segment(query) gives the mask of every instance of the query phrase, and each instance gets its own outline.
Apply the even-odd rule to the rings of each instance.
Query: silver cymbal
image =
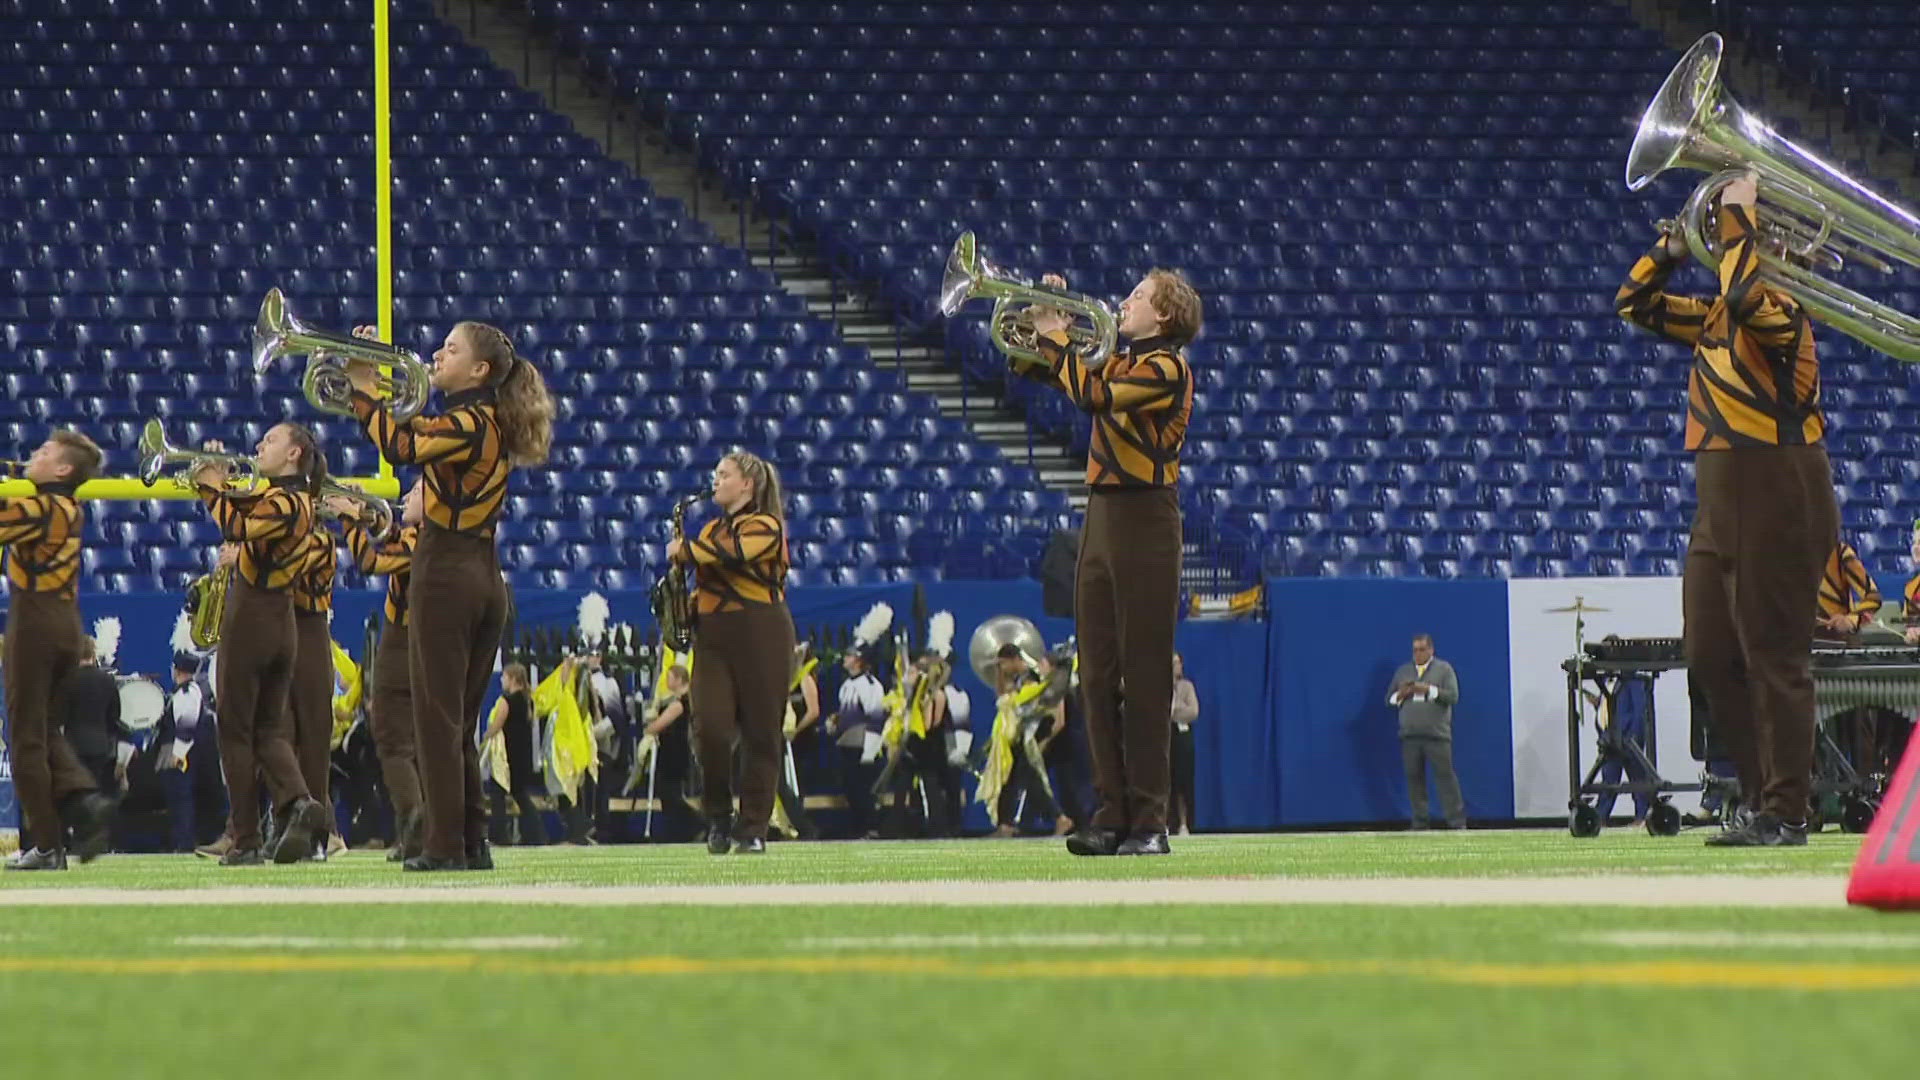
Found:
[[[1607,608],[1584,604],[1584,597],[1577,597],[1573,605],[1548,609],[1544,609],[1543,613],[1585,613],[1608,612]]]

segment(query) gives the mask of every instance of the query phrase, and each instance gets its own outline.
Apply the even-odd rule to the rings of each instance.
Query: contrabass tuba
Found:
[[[1031,284],[986,261],[979,251],[971,230],[959,236],[947,262],[940,295],[940,312],[949,318],[969,300],[988,296],[996,299],[990,322],[990,335],[994,346],[1011,359],[1026,364],[1046,364],[1045,358],[1039,353],[1028,307],[1014,308],[1016,302],[1057,309],[1087,321],[1070,323],[1068,333],[1086,365],[1102,364],[1117,342],[1117,321],[1112,311],[1102,300],[1082,294]]]
[[[279,358],[305,354],[309,359],[302,380],[303,394],[317,410],[334,415],[353,416],[349,400],[353,389],[346,370],[353,362],[392,367],[392,373],[379,378],[395,419],[405,421],[423,410],[431,393],[430,370],[414,351],[376,341],[316,330],[296,318],[278,287],[265,295],[252,334],[252,363],[256,373],[263,375]]]
[[[676,653],[684,653],[691,647],[694,618],[692,599],[685,566],[676,560],[655,583],[651,593],[651,604],[664,643]],[[672,538],[684,541],[684,517],[690,506],[709,497],[711,490],[703,490],[678,500],[672,514]]]
[[[1831,164],[1773,131],[1760,117],[1742,107],[1727,90],[1722,77],[1723,41],[1713,32],[1696,42],[1671,72],[1641,118],[1626,169],[1627,188],[1637,191],[1669,168],[1695,169],[1713,174],[1697,186],[1674,224],[1695,254],[1716,263],[1724,251],[1707,218],[1717,207],[1721,190],[1749,171],[1757,175],[1756,223],[1760,281],[1793,297],[1816,319],[1900,360],[1920,361],[1920,320],[1822,277],[1841,269],[1849,257],[1888,273],[1890,259],[1920,267],[1920,216],[1867,188]]]

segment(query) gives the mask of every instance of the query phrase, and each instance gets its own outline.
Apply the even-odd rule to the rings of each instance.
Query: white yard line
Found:
[[[1234,905],[1553,906],[1836,908],[1844,905],[1845,878],[1836,876],[1608,876],[1593,877],[1294,879],[1287,878],[1005,882],[963,881],[740,885],[321,887],[219,887],[203,889],[0,888],[0,907],[338,904],[536,904],[580,906],[722,906],[871,904],[962,907],[1207,904]]]
[[[578,938],[542,936],[434,938],[398,937],[371,938],[257,935],[253,936],[185,936],[172,939],[175,946],[193,948],[257,948],[307,950],[481,950],[489,951],[534,950],[568,947],[578,944]]]
[[[1189,947],[1239,944],[1239,938],[1186,934],[1057,933],[1053,934],[902,934],[836,937],[809,937],[795,940],[789,947],[796,951],[984,950],[1029,948],[1092,949],[1119,947],[1153,948],[1174,946]]]
[[[1694,931],[1634,931],[1581,932],[1567,937],[1571,942],[1637,949],[1679,949],[1702,948],[1731,949],[1920,949],[1920,934],[1889,934],[1858,932],[1755,932],[1706,930]]]

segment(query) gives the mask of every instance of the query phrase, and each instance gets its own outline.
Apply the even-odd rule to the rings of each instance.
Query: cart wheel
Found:
[[[1574,837],[1587,838],[1596,836],[1601,832],[1602,822],[1596,808],[1589,803],[1581,803],[1571,811],[1569,819],[1569,831]]]
[[[1681,826],[1681,814],[1670,802],[1661,801],[1652,806],[1648,813],[1646,827],[1650,835],[1668,837],[1679,835]]]
[[[1864,833],[1869,829],[1878,810],[1878,805],[1871,800],[1861,799],[1848,800],[1843,810],[1842,823],[1844,830],[1849,833]]]

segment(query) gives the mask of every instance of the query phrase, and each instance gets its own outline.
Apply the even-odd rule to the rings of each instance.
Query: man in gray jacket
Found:
[[[1427,828],[1430,809],[1426,784],[1426,768],[1431,764],[1447,827],[1465,829],[1465,810],[1458,780],[1452,764],[1451,711],[1458,698],[1458,682],[1450,663],[1435,658],[1431,636],[1423,633],[1412,640],[1412,660],[1396,670],[1387,702],[1398,709],[1403,764],[1407,778],[1414,830]]]

